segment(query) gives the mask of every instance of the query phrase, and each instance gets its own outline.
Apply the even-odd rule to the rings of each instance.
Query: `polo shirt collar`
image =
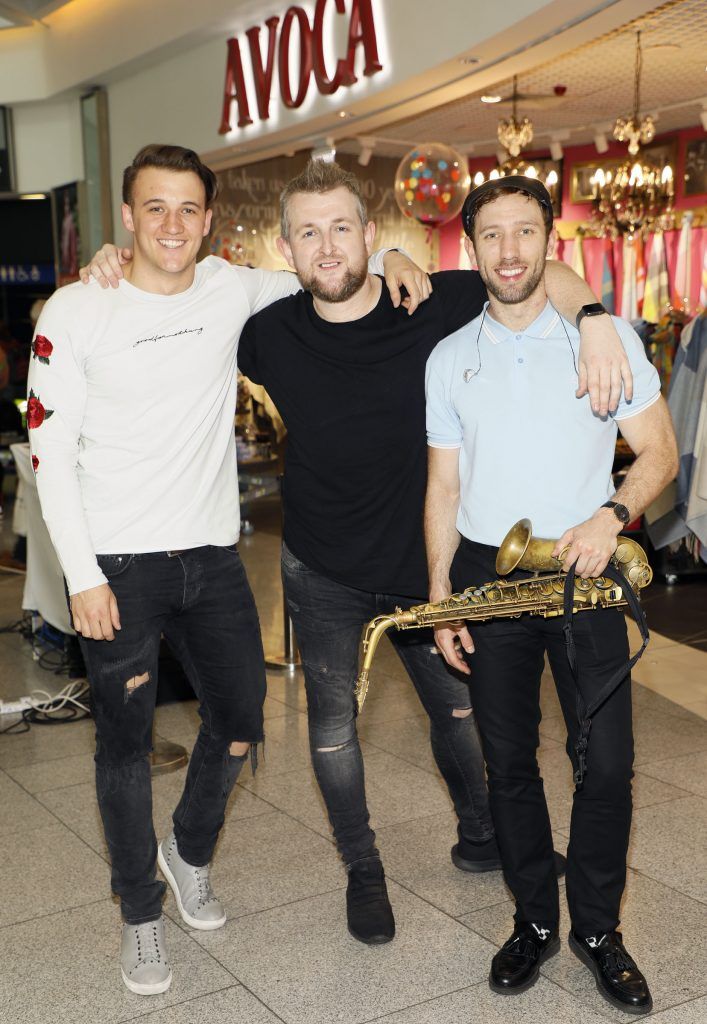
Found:
[[[525,337],[535,339],[544,339],[551,335],[559,323],[560,315],[548,301],[540,314],[527,328],[519,332],[514,331],[495,321],[488,311],[488,301],[485,305],[482,332],[494,344],[498,344],[504,341],[513,340],[518,333]]]

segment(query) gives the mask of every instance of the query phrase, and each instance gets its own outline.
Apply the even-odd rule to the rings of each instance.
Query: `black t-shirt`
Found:
[[[425,363],[435,344],[479,314],[488,295],[477,271],[450,271],[432,275],[433,294],[411,317],[402,307],[394,309],[384,282],[376,308],[362,318],[344,323],[329,323],[315,312],[312,296],[305,291],[279,301],[249,319],[240,337],[238,368],[253,381],[264,386],[277,407],[288,431],[283,489],[285,542],[295,556],[322,575],[360,590],[420,597],[428,593],[422,522],[426,478]]]

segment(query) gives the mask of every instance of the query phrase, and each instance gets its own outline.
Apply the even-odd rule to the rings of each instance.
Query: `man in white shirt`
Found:
[[[195,153],[179,146],[145,146],[124,173],[122,214],[125,226],[133,235],[135,256],[116,291],[76,283],[60,290],[48,301],[36,329],[29,380],[28,420],[33,461],[43,513],[67,581],[73,618],[88,669],[97,737],[96,766],[98,800],[111,857],[113,890],[120,898],[124,922],[121,955],[122,978],[130,991],[147,995],[165,991],[172,981],[160,909],[165,885],[156,879],[156,859],[173,889],[181,915],[190,927],[206,930],[222,927],[227,917],[209,884],[209,865],[231,791],[248,752],[261,741],[265,674],[257,611],[236,547],[240,524],[233,420],[238,337],[247,317],[300,287],[295,276],[235,267],[213,256],[196,264],[198,250],[209,229],[217,180]],[[152,821],[149,755],[156,688],[158,649],[162,633],[179,656],[199,700],[202,724],[190,761],[184,792],[173,818],[175,831],[157,847]],[[397,278],[415,297],[417,276],[401,272]],[[387,271],[400,271],[403,257],[393,253]],[[380,270],[380,255],[370,261],[373,270]]]
[[[550,306],[545,288],[545,258],[555,244],[550,196],[539,182],[514,176],[486,183],[469,193],[463,213],[467,247],[489,291],[489,304],[476,319],[441,342],[428,359],[426,388],[429,467],[425,517],[431,601],[437,602],[466,587],[494,580],[497,548],[512,523],[528,515],[538,536],[558,537],[553,554],[583,577],[599,577],[615,550],[620,529],[638,517],[671,478],[677,466],[674,434],[658,378],[631,326],[614,318],[634,373],[633,399],[622,398],[614,415],[599,416],[566,385],[576,377],[579,332]],[[558,951],[559,902],[550,823],[537,761],[540,680],[547,652],[573,749],[579,733],[578,707],[588,707],[615,673],[624,680],[592,717],[584,781],[575,791],[567,866],[567,894],[572,924],[570,947],[593,972],[601,995],[627,1012],[649,1012],[652,1002],[646,981],[624,947],[618,927],[631,819],[632,735],[627,633],[621,609],[601,609],[573,616],[578,672],[576,684],[566,653],[562,619],[527,616],[476,624],[472,637],[464,626],[436,628],[436,641],[448,664],[467,674],[487,766],[490,802],[505,878],[516,900],[515,929],[491,963],[490,988],[503,994],[521,993],[536,982],[542,962]],[[616,495],[611,476],[617,425],[637,456]]]

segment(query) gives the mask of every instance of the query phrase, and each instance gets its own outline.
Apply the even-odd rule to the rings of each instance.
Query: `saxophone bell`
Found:
[[[552,557],[552,551],[557,541],[553,539],[549,539],[532,536],[532,522],[527,518],[522,518],[507,533],[499,548],[495,564],[496,570],[502,576],[509,575],[515,568],[536,572],[558,571],[561,567],[566,548],[560,554],[559,558]]]

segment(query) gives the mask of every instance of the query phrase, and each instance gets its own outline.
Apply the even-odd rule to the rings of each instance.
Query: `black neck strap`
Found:
[[[642,636],[642,644],[636,653],[614,673],[592,701],[586,707],[579,688],[579,671],[573,634],[573,615],[575,580],[575,564],[569,569],[565,580],[563,610],[563,630],[569,664],[577,687],[577,710],[579,725],[579,732],[575,750],[577,760],[573,780],[578,788],[582,785],[587,765],[587,751],[592,718],[619,686],[642,655],[649,641],[649,635],[645,614],[636,593],[624,576],[613,564],[609,563],[602,574],[622,588],[622,593],[637,624]]]

